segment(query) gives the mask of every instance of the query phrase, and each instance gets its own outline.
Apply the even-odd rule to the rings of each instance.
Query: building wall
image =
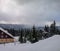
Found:
[[[4,32],[0,30],[0,43],[7,43],[14,42],[14,38],[13,38]]]
[[[4,32],[0,30],[0,39],[5,38],[13,38]]]
[[[14,39],[8,38],[10,39],[0,39],[0,43],[9,43],[14,42]]]

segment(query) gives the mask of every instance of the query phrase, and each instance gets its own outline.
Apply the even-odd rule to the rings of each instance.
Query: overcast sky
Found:
[[[50,25],[54,19],[55,21],[56,19],[57,25],[60,25],[60,0],[0,0],[0,23],[9,24],[23,24],[34,25],[32,24],[43,26],[46,24]]]

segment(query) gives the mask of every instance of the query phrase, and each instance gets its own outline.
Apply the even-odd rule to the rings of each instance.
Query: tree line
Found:
[[[50,26],[46,25],[45,24],[44,30],[40,29],[41,30],[36,29],[35,25],[32,25],[34,26],[30,29],[24,29],[22,28],[18,30],[12,29],[5,29],[9,31],[7,32],[9,32],[14,36],[19,36],[19,42],[22,43],[26,43],[28,41],[32,43],[38,42],[40,40],[48,38],[54,35],[55,35],[59,34],[60,36],[60,30],[57,28],[56,23],[54,20],[53,22]]]

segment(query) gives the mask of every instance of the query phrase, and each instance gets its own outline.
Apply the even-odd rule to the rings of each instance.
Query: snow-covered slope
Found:
[[[0,51],[60,51],[60,35],[56,35],[54,36],[44,40],[40,40],[40,41],[34,44],[27,44],[29,43],[23,44],[18,44],[14,45],[14,43],[6,44],[5,43],[5,47],[3,44],[0,44]]]

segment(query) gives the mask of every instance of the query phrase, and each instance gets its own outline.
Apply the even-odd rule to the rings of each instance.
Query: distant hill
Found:
[[[23,28],[31,28],[33,26],[26,25],[18,24],[20,25],[16,24],[0,24],[0,27],[9,29],[12,28],[16,29],[17,30]]]
[[[25,29],[26,28],[31,29],[33,27],[29,25],[17,24],[0,24],[0,27],[9,29],[13,28],[17,30],[21,29],[21,28]],[[43,30],[45,28],[40,26],[38,26],[40,27],[36,26],[36,29],[40,29],[38,30],[42,29]],[[60,29],[60,26],[57,26],[58,29]]]
[[[60,31],[60,26],[58,26],[57,27]]]

